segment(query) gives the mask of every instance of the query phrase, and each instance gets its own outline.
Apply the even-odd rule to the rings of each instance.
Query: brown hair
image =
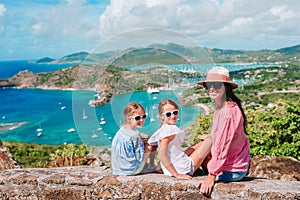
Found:
[[[142,105],[136,102],[129,102],[131,103],[127,104],[128,105],[124,108],[123,113],[124,118],[126,118],[131,115],[136,111],[139,109],[143,110],[144,113],[145,111]]]
[[[231,85],[227,83],[224,83],[225,87],[225,91],[226,99],[225,97],[226,101],[228,101],[235,102],[238,106],[241,112],[244,119],[244,121],[243,125],[245,134],[247,134],[246,128],[247,120],[246,116],[241,104],[242,101],[235,95],[232,89],[233,89]]]
[[[169,99],[165,99],[161,100],[158,107],[158,112],[160,116],[163,112],[163,107],[168,104],[172,105],[177,109],[179,109],[177,104],[173,101]]]

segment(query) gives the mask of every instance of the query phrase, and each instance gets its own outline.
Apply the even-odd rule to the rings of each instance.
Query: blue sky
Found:
[[[153,43],[174,42],[189,46],[199,46],[211,48],[255,50],[264,49],[276,49],[300,44],[300,0],[221,0],[136,0],[25,0],[0,0],[0,60],[38,59],[45,57],[59,58],[69,54],[83,51],[90,52],[97,52],[116,49],[121,49],[132,46],[141,46]]]

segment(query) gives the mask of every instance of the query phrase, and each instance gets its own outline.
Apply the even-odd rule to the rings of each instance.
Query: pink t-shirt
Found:
[[[211,131],[211,135],[213,143],[211,150],[212,155],[212,159],[208,166],[208,170],[210,174],[217,175],[222,174],[222,170],[233,172],[244,172],[247,170],[250,160],[250,151],[249,142],[246,137],[243,125],[244,119],[238,105],[233,103],[234,104],[228,104],[224,106],[219,110],[216,110],[214,114],[213,123]]]

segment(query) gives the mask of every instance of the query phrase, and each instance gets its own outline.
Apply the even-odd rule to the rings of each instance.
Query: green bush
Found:
[[[286,102],[282,100],[279,100],[271,106],[263,106],[253,107],[253,106],[245,108],[245,112],[247,117],[247,130],[251,153],[252,156],[259,155],[289,156],[300,160],[300,104],[296,103]],[[199,135],[208,133],[212,119],[212,115],[203,116],[199,115],[192,126],[191,130],[193,142],[197,142],[197,136]]]
[[[63,148],[59,149],[57,149],[54,153],[50,154],[50,161],[48,165],[50,167],[54,167],[73,166],[79,166],[84,164],[84,158],[89,152],[89,151],[86,145],[82,144],[79,145],[75,144],[66,144],[68,145],[63,145]]]
[[[17,160],[18,164],[25,168],[53,167],[70,166],[80,165],[84,164],[84,158],[89,152],[89,151],[86,145],[82,144],[55,145],[44,145],[31,143],[15,142],[3,142],[3,143],[11,154]]]
[[[32,168],[46,167],[47,163],[48,162],[50,158],[50,154],[60,147],[59,146],[49,145],[41,145],[33,143],[29,144],[30,143],[16,142],[4,142],[2,143],[6,146],[8,150],[21,166],[27,168],[31,167]]]
[[[299,160],[300,158],[300,105],[288,102],[278,101],[274,107],[262,106],[255,109],[247,109],[247,115],[249,119],[247,130],[249,135],[248,136],[251,146],[251,151],[252,155],[265,155],[286,156],[290,156],[295,158]]]

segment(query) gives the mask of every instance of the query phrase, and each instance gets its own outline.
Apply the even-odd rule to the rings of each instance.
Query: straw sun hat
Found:
[[[203,86],[203,83],[208,82],[220,82],[229,83],[232,87],[233,90],[239,86],[237,84],[230,81],[229,71],[226,68],[222,67],[212,67],[212,69],[208,71],[208,73],[206,77],[206,80],[198,82],[198,84]]]

